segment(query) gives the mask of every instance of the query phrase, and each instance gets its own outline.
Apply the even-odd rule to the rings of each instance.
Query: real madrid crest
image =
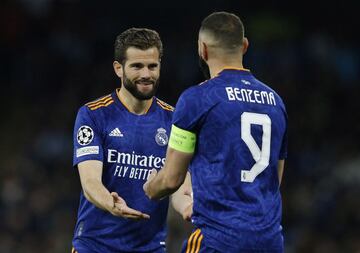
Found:
[[[155,139],[156,143],[160,146],[164,146],[167,145],[168,141],[168,137],[166,133],[166,130],[164,128],[161,128],[157,129],[157,134],[155,135]]]

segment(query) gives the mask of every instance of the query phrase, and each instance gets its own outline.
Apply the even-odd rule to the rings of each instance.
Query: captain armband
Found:
[[[189,131],[179,128],[174,125],[172,125],[169,143],[169,146],[175,150],[187,153],[192,153],[195,151],[196,135],[193,133]]]

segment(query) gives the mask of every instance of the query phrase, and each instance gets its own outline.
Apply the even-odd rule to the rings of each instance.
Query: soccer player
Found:
[[[74,133],[74,154],[73,165],[78,168],[82,189],[77,221],[73,241],[73,252],[84,253],[90,253],[155,252],[165,252],[166,218],[168,207],[168,197],[158,202],[150,201],[145,195],[142,188],[152,169],[160,169],[164,164],[171,124],[173,108],[154,96],[159,84],[160,66],[160,61],[162,54],[162,43],[157,32],[143,28],[132,28],[125,31],[116,38],[113,67],[116,74],[121,80],[121,87],[110,94],[102,97],[81,107],[76,118]],[[187,210],[191,203],[191,197],[184,194],[180,196],[175,195],[172,199],[176,210]],[[186,188],[181,191],[186,193]]]
[[[244,28],[239,16],[226,12],[215,12],[204,19],[199,32],[198,48],[201,64],[211,78],[199,85],[187,89],[179,98],[173,117],[173,123],[164,168],[150,176],[143,188],[150,199],[159,199],[175,191],[184,180],[189,164],[194,198],[192,221],[196,229],[184,245],[183,252],[232,252],[283,252],[283,240],[281,223],[281,198],[279,189],[286,157],[287,129],[287,116],[283,102],[277,93],[258,79],[248,70],[243,67],[242,58],[248,47],[248,41],[244,36]]]

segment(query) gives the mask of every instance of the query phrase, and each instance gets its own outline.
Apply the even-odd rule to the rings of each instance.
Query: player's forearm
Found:
[[[178,151],[168,146],[166,157],[166,161],[163,169],[161,169],[155,178],[150,181],[146,191],[147,196],[151,199],[160,199],[175,192],[181,185],[184,182],[189,164],[193,154],[191,153],[186,153]]]
[[[83,187],[84,194],[87,199],[98,208],[108,211],[113,207],[114,203],[113,198],[110,194],[110,193],[103,185],[100,181],[93,179],[88,179],[85,183]]]
[[[166,174],[164,169],[162,169],[154,179],[149,183],[147,193],[150,199],[160,199],[173,193],[180,187],[181,183],[181,181],[177,180],[169,180],[169,178]]]

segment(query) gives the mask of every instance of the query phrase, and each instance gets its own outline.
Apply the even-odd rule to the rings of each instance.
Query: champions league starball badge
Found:
[[[88,145],[93,140],[94,134],[94,133],[91,127],[84,125],[80,127],[77,133],[77,140],[80,145],[85,146],[83,145]]]
[[[168,137],[166,133],[166,130],[164,128],[161,128],[157,129],[157,134],[155,135],[155,139],[156,143],[160,146],[164,146],[167,145],[168,141]]]

